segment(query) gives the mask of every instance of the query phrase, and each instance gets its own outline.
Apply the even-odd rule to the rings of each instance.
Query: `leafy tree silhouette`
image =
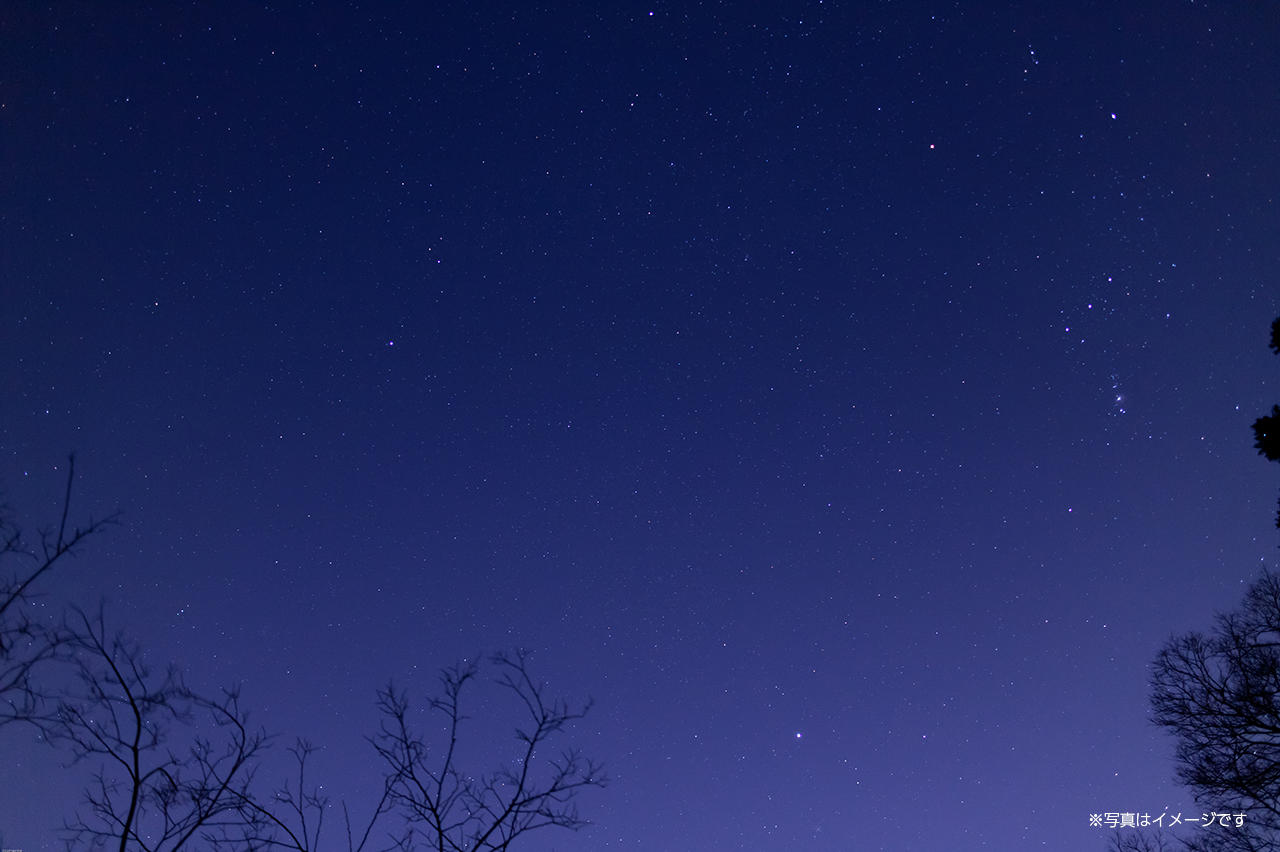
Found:
[[[1255,447],[1268,461],[1280,461],[1280,405],[1273,405],[1271,413],[1256,420],[1252,426],[1255,436]],[[1271,324],[1270,349],[1280,355],[1280,317]],[[1277,512],[1276,526],[1280,529],[1280,508]]]

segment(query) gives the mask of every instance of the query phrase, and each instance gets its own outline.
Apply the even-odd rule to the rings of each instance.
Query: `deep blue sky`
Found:
[[[333,795],[364,803],[378,767],[368,746],[374,689],[392,677],[423,695],[438,667],[489,649],[526,646],[556,693],[597,699],[574,741],[606,763],[614,784],[581,801],[594,826],[577,835],[535,835],[525,849],[616,850],[1102,849],[1090,812],[1199,812],[1172,782],[1171,744],[1146,721],[1147,665],[1169,634],[1206,625],[1276,553],[1276,472],[1253,453],[1249,423],[1280,399],[1280,360],[1266,351],[1268,323],[1280,312],[1280,16],[1270,4],[1177,2],[970,3],[332,4],[8,4],[0,17],[0,483],[32,527],[56,514],[68,451],[77,450],[81,515],[121,507],[125,521],[56,575],[47,602],[107,599],[110,616],[201,684],[242,680],[255,720],[326,747],[315,769]],[[5,730],[4,845],[43,852],[76,793],[48,755]]]

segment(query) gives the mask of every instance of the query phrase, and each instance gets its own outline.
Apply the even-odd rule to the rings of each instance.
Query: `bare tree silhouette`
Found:
[[[1250,586],[1239,609],[1218,616],[1209,636],[1195,631],[1171,638],[1157,656],[1152,681],[1153,722],[1169,731],[1176,739],[1176,780],[1188,787],[1205,812],[1244,814],[1243,824],[1206,827],[1180,842],[1195,852],[1256,852],[1280,849],[1280,598],[1280,576],[1268,571]],[[1133,845],[1117,847],[1128,852],[1141,848]]]
[[[0,560],[26,566],[0,576],[0,726],[30,719],[38,712],[45,694],[32,676],[36,668],[52,660],[62,642],[55,626],[38,622],[30,615],[29,604],[36,593],[37,583],[65,557],[74,556],[85,540],[118,521],[118,511],[96,521],[91,518],[85,526],[68,528],[75,474],[75,457],[73,453],[68,458],[68,472],[60,520],[56,528],[43,528],[38,531],[39,543],[37,550],[27,546],[22,529],[15,520],[9,507],[0,505]]]
[[[307,763],[317,749],[306,740],[298,739],[289,750],[297,766],[296,788],[290,781],[262,801],[250,795],[243,798],[240,821],[221,824],[205,835],[212,848],[221,852],[283,850],[287,852],[316,852],[319,847],[326,813],[332,801],[308,781]],[[390,780],[384,779],[383,790],[373,814],[358,833],[346,803],[342,805],[348,852],[363,852],[375,839],[374,830],[383,816],[391,810]],[[400,838],[391,838],[380,850],[400,849]]]
[[[1186,845],[1184,841],[1172,838],[1162,832],[1151,834],[1142,833],[1138,831],[1124,832],[1117,829],[1113,835],[1109,838],[1108,847],[1109,852],[1172,852],[1176,849],[1185,849]]]
[[[74,762],[93,762],[94,775],[86,794],[86,809],[65,825],[69,850],[172,852],[193,848],[225,828],[243,824],[256,762],[270,741],[264,730],[251,728],[237,689],[226,690],[212,699],[190,690],[173,667],[157,672],[146,663],[141,648],[119,633],[109,634],[101,610],[94,618],[74,609],[60,632],[77,677],[60,697],[56,709],[34,719],[52,744],[70,749]]]
[[[74,606],[57,625],[34,619],[29,606],[39,581],[90,537],[118,520],[118,512],[81,527],[69,527],[75,456],[71,456],[59,525],[39,531],[39,548],[28,548],[12,513],[0,507],[0,557],[28,565],[0,579],[0,725],[21,721],[36,726],[50,744],[69,752],[72,764],[88,764],[93,771],[81,811],[65,824],[68,852],[181,852],[205,848],[220,852],[318,852],[330,800],[308,778],[313,746],[300,738],[291,749],[297,777],[264,798],[255,790],[254,777],[274,738],[250,723],[236,687],[208,696],[188,687],[176,667],[153,668],[139,643],[108,629],[103,605],[92,615]],[[459,767],[458,744],[463,732],[463,691],[481,674],[479,662],[459,663],[440,672],[441,694],[427,698],[426,710],[444,721],[448,738],[435,749],[415,728],[408,694],[390,684],[376,695],[383,723],[369,740],[383,765],[382,790],[369,818],[357,826],[343,803],[347,852],[412,852],[420,847],[445,852],[500,852],[529,831],[553,827],[577,830],[588,824],[579,815],[575,800],[583,790],[608,784],[600,765],[571,749],[546,757],[551,741],[588,713],[591,702],[578,706],[547,698],[545,686],[531,677],[528,653],[492,655],[496,683],[514,698],[524,721],[515,728],[517,748],[510,761],[489,774],[473,775]],[[392,830],[385,821],[399,817]]]
[[[526,721],[516,728],[517,752],[509,762],[488,774],[473,776],[458,765],[458,746],[462,735],[464,689],[481,674],[478,662],[461,662],[440,672],[440,694],[427,699],[427,709],[443,718],[447,733],[436,749],[413,729],[409,695],[391,684],[378,692],[377,705],[384,717],[379,732],[368,739],[384,763],[383,789],[371,816],[357,828],[344,802],[343,811],[348,852],[411,852],[420,848],[449,852],[493,852],[510,849],[518,837],[537,829],[555,827],[577,830],[588,824],[578,813],[575,799],[583,790],[609,783],[600,765],[569,749],[538,765],[547,742],[589,712],[590,701],[579,707],[547,698],[545,686],[531,677],[527,652],[494,654],[488,662],[498,670],[496,683],[515,697]],[[307,763],[314,750],[310,744],[299,740],[291,750],[297,764],[298,778],[261,803],[246,795],[241,823],[222,826],[211,837],[219,852],[238,850],[317,852],[329,799],[307,783]],[[394,831],[380,826],[393,812],[402,820]]]
[[[544,685],[531,677],[526,652],[494,655],[490,661],[499,671],[497,682],[514,695],[527,713],[527,723],[516,730],[519,752],[515,760],[488,774],[474,777],[461,771],[456,762],[456,747],[463,719],[461,697],[466,685],[479,675],[477,663],[458,663],[441,673],[442,696],[429,699],[429,708],[444,715],[450,738],[435,755],[409,725],[409,697],[391,685],[379,693],[379,706],[384,715],[381,731],[371,740],[388,767],[392,801],[406,818],[410,831],[401,841],[402,848],[412,848],[419,838],[428,848],[450,852],[485,852],[508,849],[516,839],[527,832],[549,826],[577,830],[588,824],[580,817],[574,800],[585,788],[606,786],[608,780],[599,764],[572,750],[563,751],[540,771],[536,762],[547,741],[587,714],[591,702],[575,709],[562,700],[547,700]]]

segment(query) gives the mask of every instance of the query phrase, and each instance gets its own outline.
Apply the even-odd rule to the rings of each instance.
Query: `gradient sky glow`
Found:
[[[612,786],[583,796],[584,832],[531,835],[525,851],[1102,850],[1092,812],[1199,813],[1190,794],[1172,785],[1172,744],[1147,722],[1147,666],[1171,633],[1207,627],[1276,553],[1277,471],[1255,455],[1249,425],[1280,398],[1267,327],[1280,312],[1280,11],[1266,3],[687,2],[681,3],[59,4],[9,4],[0,15],[0,486],[31,528],[56,517],[68,451],[76,450],[80,514],[122,509],[125,521],[52,577],[44,607],[106,598],[109,617],[203,685],[240,681],[256,721],[321,745],[317,780],[359,809],[376,781],[374,690],[392,677],[422,696],[441,666],[487,651],[525,646],[555,693],[597,701],[572,741],[606,764]],[[0,732],[0,827],[6,847],[45,852],[78,792],[52,755],[11,729]]]

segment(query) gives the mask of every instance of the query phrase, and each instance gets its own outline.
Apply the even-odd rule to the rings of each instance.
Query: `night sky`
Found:
[[[440,667],[496,649],[527,648],[552,693],[597,703],[566,741],[605,763],[612,784],[579,800],[589,829],[528,835],[525,851],[1102,850],[1107,832],[1087,825],[1091,812],[1200,813],[1190,793],[1173,785],[1172,742],[1148,721],[1148,665],[1170,634],[1207,627],[1276,556],[1278,470],[1255,454],[1249,424],[1280,400],[1280,359],[1267,351],[1268,325],[1280,312],[1280,12],[1274,4],[1235,2],[691,2],[262,4],[10,3],[0,10],[0,486],[29,529],[57,519],[69,451],[77,452],[74,519],[121,509],[124,519],[49,577],[43,610],[105,598],[108,618],[202,686],[242,681],[251,716],[287,742],[302,734],[320,745],[314,780],[356,809],[371,807],[380,767],[364,737],[375,730],[374,690],[391,679],[425,697]],[[51,852],[80,791],[58,755],[12,727],[0,732],[0,824],[6,848]],[[480,689],[477,717],[504,707]]]

